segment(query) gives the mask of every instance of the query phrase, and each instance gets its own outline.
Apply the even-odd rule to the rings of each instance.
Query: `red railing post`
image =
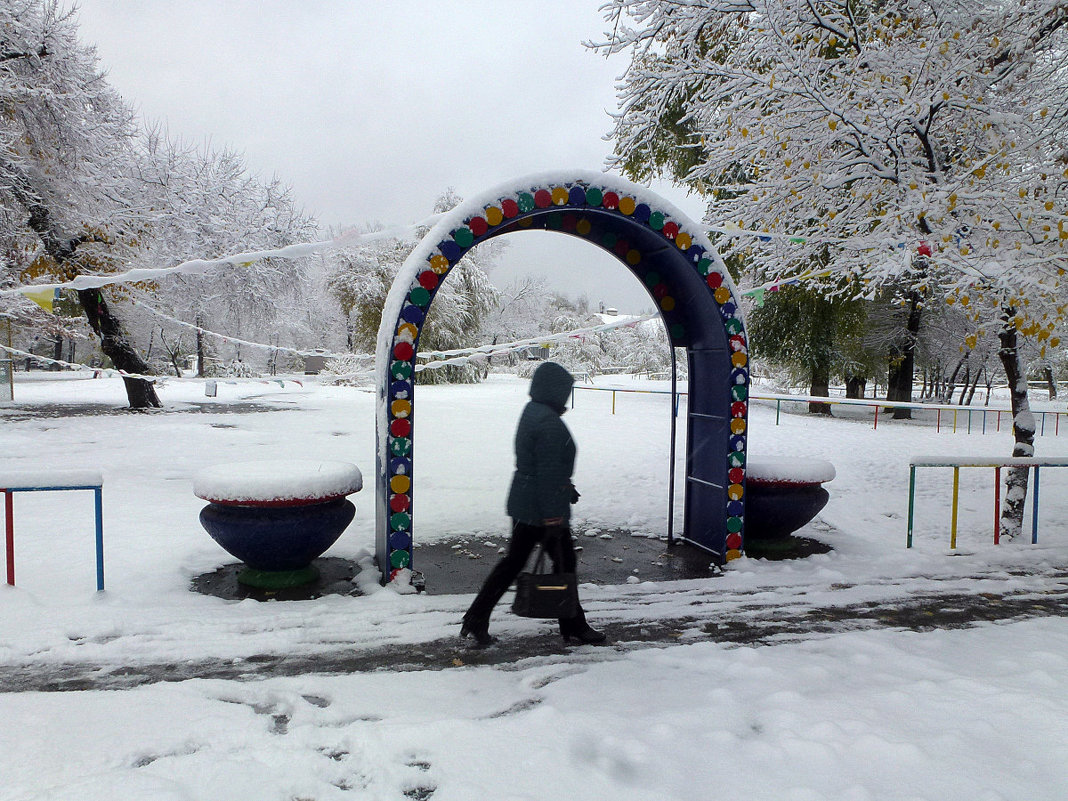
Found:
[[[1001,468],[996,466],[995,471],[994,504],[994,538],[993,540],[995,545],[999,544],[1000,496],[1000,480]]]

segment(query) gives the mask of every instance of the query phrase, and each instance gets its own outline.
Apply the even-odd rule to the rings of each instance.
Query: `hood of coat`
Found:
[[[562,366],[554,362],[545,362],[536,369],[532,377],[529,394],[533,401],[546,404],[562,415],[566,409],[566,403],[574,382],[573,376]]]

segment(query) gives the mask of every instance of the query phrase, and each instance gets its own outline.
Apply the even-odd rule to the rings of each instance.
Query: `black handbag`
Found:
[[[512,606],[513,613],[519,616],[535,618],[572,618],[578,613],[579,605],[576,574],[545,572],[545,545],[542,544],[531,571],[519,573],[516,582],[516,594]]]

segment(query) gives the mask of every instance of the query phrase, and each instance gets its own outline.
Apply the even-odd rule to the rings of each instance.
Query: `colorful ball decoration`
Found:
[[[576,183],[533,187],[487,206],[467,219],[439,243],[412,284],[402,307],[392,345],[387,403],[389,414],[389,459],[387,476],[390,533],[389,540],[391,575],[411,564],[412,419],[413,411],[412,385],[416,345],[427,311],[440,284],[466,251],[488,235],[530,226],[537,215],[540,227],[590,237],[627,263],[646,284],[663,312],[673,314],[679,307],[679,300],[655,269],[642,273],[643,251],[611,230],[598,230],[586,209],[614,212],[650,229],[674,244],[706,284],[717,305],[728,338],[731,367],[730,403],[731,417],[727,454],[729,481],[725,511],[727,561],[740,556],[743,543],[745,451],[748,405],[748,351],[738,307],[725,274],[703,247],[669,215],[634,197],[598,187]],[[674,344],[685,344],[686,330],[682,322],[669,318],[669,333]],[[917,249],[922,256],[928,244],[922,242]]]

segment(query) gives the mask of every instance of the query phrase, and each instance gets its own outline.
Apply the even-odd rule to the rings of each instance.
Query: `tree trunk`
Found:
[[[128,342],[119,322],[111,313],[99,289],[78,290],[78,297],[92,329],[100,338],[102,351],[109,357],[116,368],[124,372],[146,375],[150,373],[150,369]],[[130,407],[134,409],[159,408],[161,404],[156,393],[152,382],[139,378],[123,377]]]
[[[829,370],[822,368],[814,368],[811,378],[810,396],[815,397],[829,397],[829,381],[830,379]],[[830,404],[811,401],[809,403],[809,413],[830,416],[832,413]]]
[[[985,366],[982,370],[977,370],[974,379],[971,384],[966,401],[966,405],[971,406],[979,381],[982,374],[985,370]]]
[[[946,382],[944,392],[938,398],[939,402],[944,403],[950,403],[953,391],[956,385],[956,380],[960,371],[967,361],[970,351],[968,351],[958,362],[952,373]]]
[[[963,406],[965,402],[965,397],[971,381],[971,365],[969,361],[965,368],[965,373],[962,382],[960,394],[958,401],[958,406]]]
[[[846,397],[850,399],[863,399],[865,394],[866,386],[866,379],[863,377],[852,377],[847,379],[846,384]]]
[[[128,343],[117,319],[111,315],[98,289],[78,290],[79,300],[92,328],[101,338],[101,348],[118,369],[134,373],[149,374],[149,368]],[[76,250],[85,240],[64,238],[54,226],[50,209],[39,202],[33,192],[17,184],[14,188],[16,197],[29,213],[28,226],[36,233],[48,255],[61,267],[74,261]],[[160,402],[151,383],[142,379],[123,378],[131,408],[161,407]]]
[[[922,299],[918,292],[910,291],[908,295],[909,313],[906,322],[904,337],[892,346],[890,352],[890,366],[888,377],[887,400],[907,403],[911,403],[915,365],[915,354],[922,315]],[[893,419],[911,419],[912,411],[907,408],[893,408]]]
[[[1056,384],[1051,366],[1047,363],[1043,369],[1044,377],[1047,383],[1049,396],[1049,400],[1055,400],[1057,397],[1057,393]]]
[[[1002,327],[999,333],[1000,346],[998,356],[1004,368],[1010,392],[1014,440],[1013,457],[1030,457],[1034,455],[1035,420],[1030,410],[1026,377],[1017,340],[1017,331],[1014,320],[1017,309],[1004,306],[1001,317]],[[1005,501],[1003,505],[999,528],[1001,537],[1011,539],[1021,534],[1030,467],[1010,467],[1007,471]]]
[[[205,358],[206,358],[202,328],[202,315],[198,312],[195,318],[196,332],[197,377],[201,378],[205,377]]]

